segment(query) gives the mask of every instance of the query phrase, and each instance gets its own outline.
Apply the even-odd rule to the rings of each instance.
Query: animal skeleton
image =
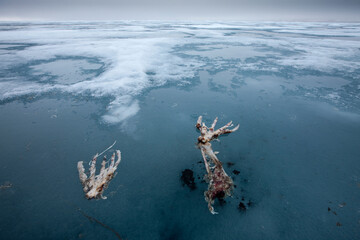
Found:
[[[226,129],[234,125],[230,122],[217,130],[214,130],[216,124],[218,120],[217,116],[209,129],[202,121],[202,116],[199,116],[197,122],[196,127],[200,130],[201,136],[198,137],[198,146],[201,151],[207,172],[205,178],[209,183],[208,190],[204,192],[205,198],[208,204],[209,211],[213,214],[218,214],[214,210],[212,205],[216,198],[222,199],[228,196],[231,196],[234,185],[232,180],[226,173],[222,166],[222,164],[215,154],[219,153],[213,151],[211,145],[211,141],[218,138],[220,135],[230,133],[239,129],[239,125],[232,129]],[[208,163],[207,157],[211,160]],[[209,166],[212,162],[213,166]]]
[[[115,163],[115,152],[113,154],[110,161],[110,165],[106,168],[106,157],[105,155],[101,165],[100,173],[97,175],[95,175],[96,169],[96,161],[99,154],[96,154],[93,158],[91,162],[90,171],[90,175],[88,178],[85,173],[85,169],[83,165],[83,161],[79,161],[77,165],[80,181],[82,184],[85,195],[87,199],[98,198],[107,199],[102,194],[107,187],[109,183],[115,175],[115,172],[121,160],[121,152],[118,150],[116,150],[117,160]]]

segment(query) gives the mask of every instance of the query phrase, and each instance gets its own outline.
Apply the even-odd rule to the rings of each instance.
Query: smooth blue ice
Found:
[[[360,23],[189,22],[36,22],[30,23],[0,22],[0,185],[7,186],[0,189],[0,239],[117,239],[112,231],[89,219],[83,213],[100,221],[120,234],[123,239],[292,239],[360,239]],[[203,194],[208,185],[202,181],[205,171],[200,152],[195,146],[198,133],[194,126],[200,114],[209,125],[217,115],[220,126],[231,120],[241,125],[239,130],[213,143],[214,150],[219,151],[219,158],[236,185],[233,198],[227,198],[224,205],[216,201],[214,206],[219,215],[210,215]],[[115,149],[120,149],[123,157],[115,177],[104,194],[108,200],[85,200],[76,167],[78,161],[90,161],[93,155],[111,145],[116,140]],[[197,189],[192,191],[181,183],[180,176],[184,169],[194,170]],[[245,211],[237,209],[241,201],[247,207]],[[234,175],[233,170],[241,171],[239,175]]]

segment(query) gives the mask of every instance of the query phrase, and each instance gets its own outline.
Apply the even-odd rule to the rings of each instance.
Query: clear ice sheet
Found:
[[[108,225],[126,239],[356,239],[360,236],[360,81],[360,25],[349,23],[253,23],[218,22],[198,23],[161,22],[35,23],[0,23],[0,185],[10,181],[12,188],[0,189],[0,239],[117,239],[113,233],[84,217],[78,209]],[[226,205],[215,201],[216,217],[209,213],[203,194],[208,185],[201,180],[205,173],[200,152],[194,145],[199,134],[194,128],[198,115],[203,115],[205,122],[210,122],[218,115],[220,126],[231,120],[241,125],[238,131],[215,142],[213,147],[236,185],[233,198],[226,199]],[[89,162],[93,155],[109,146],[117,139],[115,148],[121,150],[123,159],[118,168],[118,173],[105,192],[108,200],[87,201],[83,194],[76,167],[78,161]],[[181,183],[180,176],[184,169],[193,169],[197,189],[192,191]],[[246,211],[239,211],[238,206],[241,201],[247,206]],[[234,175],[233,170],[241,171],[239,175]]]

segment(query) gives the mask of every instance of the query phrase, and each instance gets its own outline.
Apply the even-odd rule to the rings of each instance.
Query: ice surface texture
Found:
[[[78,207],[91,216],[117,231],[126,239],[188,239],[204,240],[209,239],[318,239],[322,240],[359,239],[360,179],[360,23],[190,22],[150,22],[120,21],[116,22],[13,22],[0,24],[0,182],[1,239],[112,239],[114,234],[90,221],[77,211]],[[199,151],[193,144],[198,135],[193,126],[200,114],[209,126],[217,115],[221,126],[231,119],[242,124],[241,134],[229,134],[220,143],[211,142],[214,151],[218,151],[223,168],[234,183],[232,197],[227,198],[224,206],[215,201],[214,207],[220,214],[215,216],[209,213],[203,194],[209,185],[201,180],[207,172]],[[120,149],[125,159],[118,167],[119,173],[103,194],[109,198],[105,201],[87,201],[82,191],[76,164],[83,159],[87,177],[88,163],[94,151],[117,138],[121,143]],[[183,169],[191,169],[197,188],[191,191],[181,186],[180,176]],[[103,157],[98,157],[98,172]]]
[[[75,22],[70,24],[66,23],[1,24],[0,39],[0,101],[9,100],[28,95],[36,95],[58,92],[71,94],[77,96],[90,96],[96,99],[107,97],[107,109],[103,114],[102,121],[111,124],[121,123],[133,116],[141,109],[137,97],[150,89],[171,83],[177,85],[189,85],[201,67],[206,66],[215,71],[226,68],[236,69],[240,71],[270,72],[289,76],[291,72],[305,70],[359,78],[360,60],[359,43],[355,40],[360,37],[358,25],[349,23],[340,24],[316,23],[225,23],[195,23],[124,22],[90,23]],[[322,97],[331,101],[339,101],[342,97],[336,92],[327,91]],[[67,68],[66,75],[58,70]],[[315,42],[315,38],[327,37]]]

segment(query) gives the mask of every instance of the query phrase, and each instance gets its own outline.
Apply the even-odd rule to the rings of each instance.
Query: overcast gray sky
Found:
[[[0,0],[0,20],[259,20],[292,21],[360,21],[360,0]]]

